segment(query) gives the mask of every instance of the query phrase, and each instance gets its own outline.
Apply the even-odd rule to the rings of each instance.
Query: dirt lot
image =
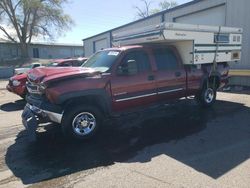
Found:
[[[199,108],[192,100],[185,100],[174,106],[167,107],[163,109],[153,109],[144,113],[133,114],[108,123],[94,140],[80,143],[74,142],[67,142],[63,139],[59,128],[50,126],[50,131],[40,130],[38,143],[29,143],[21,121],[20,115],[25,104],[20,98],[2,89],[7,82],[0,81],[0,187],[131,187],[238,187],[250,187],[250,98],[249,91],[244,91],[237,94],[229,93],[219,93],[217,102],[213,108],[204,110]]]

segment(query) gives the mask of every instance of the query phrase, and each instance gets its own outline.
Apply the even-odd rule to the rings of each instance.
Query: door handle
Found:
[[[178,77],[182,76],[181,75],[181,72],[175,72],[175,76]]]
[[[155,78],[154,75],[149,75],[148,77],[148,81],[152,81],[156,79]]]

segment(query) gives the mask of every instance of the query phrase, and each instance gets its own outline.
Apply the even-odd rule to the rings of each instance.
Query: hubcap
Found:
[[[211,103],[213,101],[214,97],[214,90],[210,88],[207,88],[206,92],[205,93],[205,97],[204,95],[206,103]]]
[[[73,130],[76,134],[80,136],[84,136],[89,134],[95,129],[96,125],[96,120],[93,114],[92,114],[88,112],[83,112],[75,116],[75,117],[72,122],[72,126]]]

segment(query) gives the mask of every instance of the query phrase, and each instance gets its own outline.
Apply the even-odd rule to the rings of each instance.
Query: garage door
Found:
[[[102,39],[94,42],[94,48],[95,52],[100,51],[98,50],[104,49],[109,47],[108,44],[106,37],[105,39]]]
[[[194,13],[179,17],[174,19],[175,22],[182,23],[196,24],[211,25],[225,25],[226,19],[226,9],[225,5],[221,6],[220,6],[208,9]]]

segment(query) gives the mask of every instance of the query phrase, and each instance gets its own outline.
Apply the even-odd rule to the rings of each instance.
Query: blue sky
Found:
[[[80,0],[70,0],[70,4],[65,5],[65,12],[71,16],[75,23],[71,30],[72,31],[65,32],[63,37],[58,38],[56,42],[63,43],[69,43],[82,44],[82,39],[105,31],[122,25],[130,22],[135,20],[136,16],[136,10],[132,7],[137,6],[144,6],[140,0]],[[156,8],[161,0],[152,0],[152,8]],[[188,2],[192,0],[175,0],[179,5]]]

